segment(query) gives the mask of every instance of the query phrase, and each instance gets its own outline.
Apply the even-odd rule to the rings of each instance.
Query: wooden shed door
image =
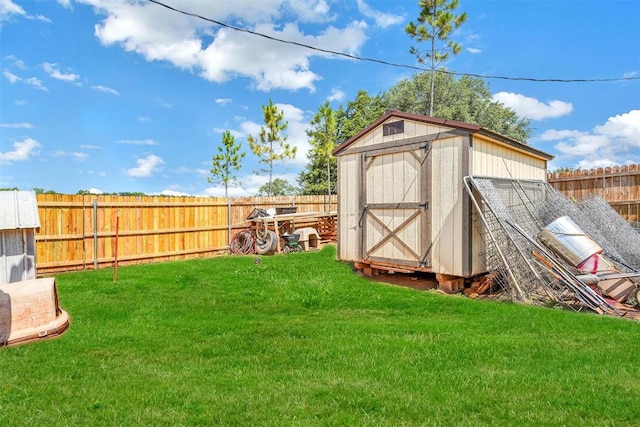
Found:
[[[396,265],[426,268],[430,267],[430,229],[428,171],[429,144],[423,143],[419,146],[390,148],[366,154],[363,158],[363,178],[364,210],[362,215],[364,260],[383,262]]]

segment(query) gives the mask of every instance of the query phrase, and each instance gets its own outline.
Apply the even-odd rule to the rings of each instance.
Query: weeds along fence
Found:
[[[304,196],[265,198],[259,197],[230,199],[230,210],[226,198],[192,197],[80,195],[38,194],[38,207],[41,226],[36,236],[36,248],[37,270],[39,275],[67,271],[112,267],[116,259],[120,265],[214,256],[227,253],[229,224],[233,233],[246,226],[246,218],[253,209],[296,205],[298,212],[323,212],[336,210],[335,197],[329,207],[328,196]]]
[[[575,200],[580,200],[586,196],[595,194],[601,197],[627,221],[635,224],[640,222],[640,164],[623,166],[550,173],[546,177],[550,185],[570,199]]]

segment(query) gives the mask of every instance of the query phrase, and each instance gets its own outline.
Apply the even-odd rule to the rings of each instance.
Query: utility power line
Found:
[[[306,44],[271,36],[244,28],[238,27],[193,13],[178,9],[157,0],[148,0],[148,1],[178,13],[213,23],[222,27],[264,38],[281,43],[288,44],[332,55],[343,57],[360,61],[370,62],[400,68],[411,69],[421,71],[432,71],[426,68],[412,65],[396,63],[379,59],[359,56],[325,49]],[[445,70],[434,70],[438,72],[456,76],[466,76],[487,79],[539,82],[566,83],[612,82],[620,81],[639,80],[640,76],[636,76],[613,78],[587,79],[569,79],[547,78],[516,77],[492,75],[484,75],[469,73],[456,72]]]

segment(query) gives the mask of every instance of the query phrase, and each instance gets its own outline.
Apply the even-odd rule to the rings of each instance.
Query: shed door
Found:
[[[364,195],[363,230],[364,260],[422,268],[430,267],[430,229],[428,173],[429,144],[423,143],[419,146],[392,148],[366,154],[363,158],[363,191]]]

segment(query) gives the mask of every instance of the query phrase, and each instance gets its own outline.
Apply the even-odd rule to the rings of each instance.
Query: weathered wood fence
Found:
[[[624,218],[630,222],[640,222],[640,165],[626,165],[622,166],[563,172],[550,173],[546,176],[549,184],[569,198],[578,200],[588,195],[597,194],[605,200]]]
[[[36,249],[37,271],[39,275],[65,271],[112,267],[117,256],[119,265],[213,256],[226,253],[228,242],[228,228],[231,223],[233,232],[246,226],[246,218],[255,207],[266,208],[296,205],[298,212],[323,212],[336,210],[335,196],[332,200],[333,205],[329,206],[327,196],[308,196],[261,198],[231,198],[230,223],[226,198],[191,197],[79,195],[41,194],[37,196],[41,226],[36,236]]]

